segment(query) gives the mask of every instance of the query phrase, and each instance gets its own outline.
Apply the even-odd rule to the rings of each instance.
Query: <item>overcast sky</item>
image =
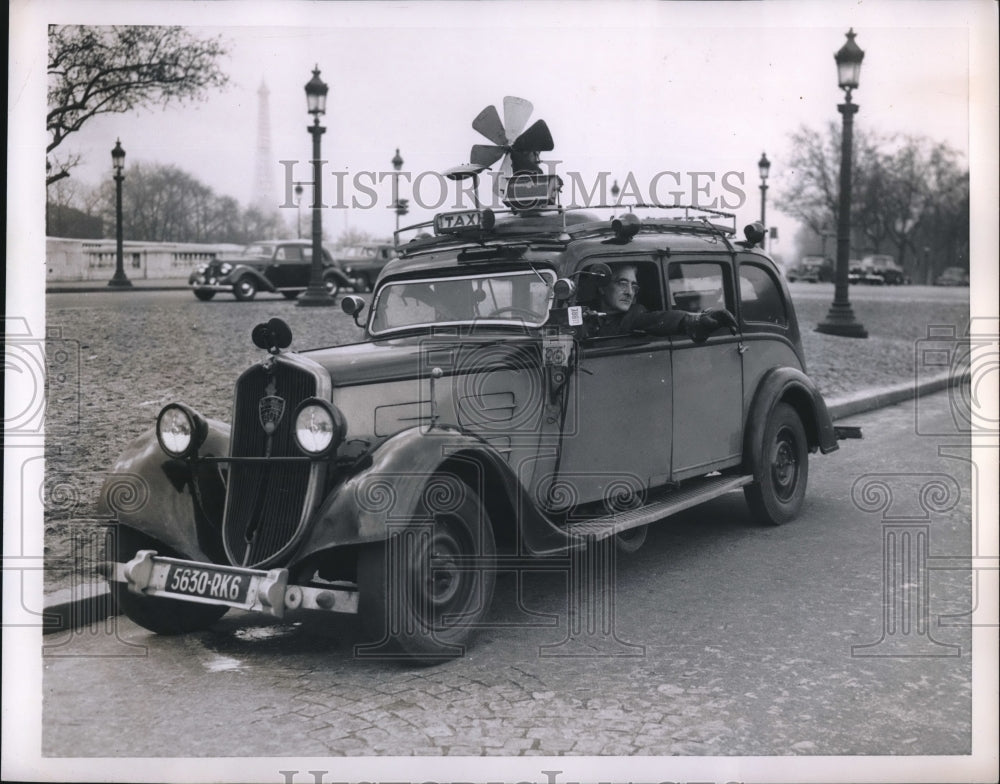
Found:
[[[223,36],[231,53],[221,64],[231,77],[231,86],[200,103],[95,118],[58,150],[82,154],[74,178],[89,185],[110,177],[110,149],[119,137],[131,162],[176,164],[212,187],[247,204],[253,198],[258,134],[258,90],[263,82],[269,89],[274,204],[283,202],[284,160],[298,160],[291,178],[311,181],[311,146],[303,87],[317,64],[330,89],[322,154],[328,163],[324,202],[334,201],[333,171],[347,171],[344,201],[372,202],[351,183],[360,171],[388,171],[397,146],[412,176],[468,161],[471,144],[487,142],[470,127],[473,117],[488,104],[501,105],[504,95],[524,96],[536,106],[531,120],[546,119],[556,148],[545,156],[562,176],[575,171],[589,187],[603,170],[623,185],[630,171],[646,197],[657,172],[678,172],[659,179],[659,200],[678,190],[684,203],[722,198],[738,215],[740,226],[760,215],[758,160],[764,150],[772,162],[770,200],[788,177],[789,133],[802,125],[818,128],[841,120],[835,106],[842,100],[833,56],[852,26],[865,55],[857,101],[857,128],[923,135],[969,154],[970,14],[983,4],[785,3],[724,4],[563,2],[541,3],[217,4],[190,9],[187,4],[113,4],[61,6],[55,20],[67,23],[189,23],[198,34]],[[347,224],[386,236],[393,228],[389,185],[382,184],[370,209],[330,210],[323,215],[328,235],[336,236]],[[767,216],[781,231],[774,252],[790,251],[795,224],[773,210]],[[432,206],[440,194],[436,178],[423,178],[416,199]],[[726,172],[743,196],[720,185]],[[410,219],[431,217],[414,206]],[[690,172],[712,172],[694,184]],[[415,196],[404,183],[401,196]]]

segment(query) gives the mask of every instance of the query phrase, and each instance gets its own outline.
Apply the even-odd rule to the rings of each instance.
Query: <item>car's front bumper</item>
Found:
[[[303,609],[342,613],[358,613],[358,592],[340,587],[321,588],[288,584],[288,569],[259,570],[158,556],[154,550],[140,550],[133,559],[125,563],[106,564],[105,575],[109,582],[125,583],[130,591],[148,596],[157,596],[183,602],[226,606],[282,618],[287,610]]]
[[[209,275],[192,275],[189,279],[188,283],[192,289],[200,291],[229,292],[233,290],[233,283],[226,277],[217,277]]]

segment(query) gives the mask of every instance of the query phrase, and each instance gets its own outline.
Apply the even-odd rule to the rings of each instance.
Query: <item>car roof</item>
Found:
[[[432,235],[425,233],[398,247],[399,257],[389,262],[384,269],[384,276],[461,268],[482,270],[549,261],[558,268],[571,267],[576,260],[596,255],[622,255],[639,252],[653,252],[667,249],[671,252],[733,252],[734,225],[725,225],[717,219],[733,217],[709,210],[699,211],[696,216],[684,209],[680,216],[658,215],[639,219],[637,234],[627,240],[618,239],[612,218],[601,218],[593,209],[613,210],[620,215],[625,211],[620,208],[593,208],[589,210],[557,209],[499,216],[491,230],[471,235]],[[478,263],[459,263],[459,253],[487,252],[491,248],[526,248],[517,258],[504,260],[500,254],[490,260]],[[433,224],[427,222],[408,229],[424,228]]]

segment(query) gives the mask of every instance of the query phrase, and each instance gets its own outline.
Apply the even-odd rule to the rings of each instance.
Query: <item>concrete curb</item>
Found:
[[[82,282],[76,283],[72,282],[56,283],[46,285],[45,294],[85,293],[98,293],[105,292],[128,293],[160,291],[187,290],[189,286],[183,281],[165,280],[161,282],[135,281],[132,287],[117,288],[109,287],[106,283],[102,284],[97,282]]]
[[[104,583],[86,583],[77,588],[61,590],[46,597],[44,601],[43,634],[48,634],[78,629],[107,618],[113,611],[109,588]],[[869,389],[854,394],[832,399],[828,402],[828,409],[834,421],[931,394],[965,382],[970,377],[968,373],[959,376],[944,374],[918,382],[904,382],[894,385]]]

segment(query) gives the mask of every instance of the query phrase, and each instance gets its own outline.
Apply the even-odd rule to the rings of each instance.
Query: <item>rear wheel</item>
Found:
[[[495,583],[495,544],[490,521],[477,494],[463,483],[451,477],[435,478],[429,482],[410,526],[392,535],[390,541],[368,546],[360,553],[358,567],[359,613],[366,632],[374,640],[393,644],[416,661],[431,662],[463,655],[465,644],[489,609]],[[447,492],[436,493],[442,486]]]
[[[233,289],[236,299],[242,301],[249,301],[253,299],[257,292],[257,286],[254,280],[248,276],[244,276],[235,283]]]
[[[793,407],[785,403],[778,403],[773,409],[764,431],[763,444],[760,454],[761,464],[753,466],[753,472],[758,481],[744,487],[744,494],[753,516],[763,524],[780,525],[793,519],[799,512],[804,501],[808,477],[808,445],[801,419]]]
[[[648,533],[648,526],[639,526],[619,533],[614,536],[614,540],[615,546],[619,552],[629,554],[637,552],[646,541]]]
[[[367,292],[371,290],[371,282],[367,273],[361,272],[354,277],[354,289],[359,293]]]
[[[216,292],[211,290],[195,290],[194,294],[196,298],[202,301],[209,301],[215,296]]]
[[[159,597],[147,596],[130,591],[126,583],[111,581],[110,585],[112,598],[118,611],[140,626],[156,633],[166,635],[181,634],[208,628],[227,612],[229,607],[185,602]],[[132,559],[139,550],[155,550],[159,556],[183,557],[155,540],[124,526],[118,526],[114,536],[106,551],[106,559],[124,563]]]
[[[340,287],[339,281],[333,275],[328,275],[323,278],[323,282],[327,292],[331,297],[335,297],[339,293]]]

